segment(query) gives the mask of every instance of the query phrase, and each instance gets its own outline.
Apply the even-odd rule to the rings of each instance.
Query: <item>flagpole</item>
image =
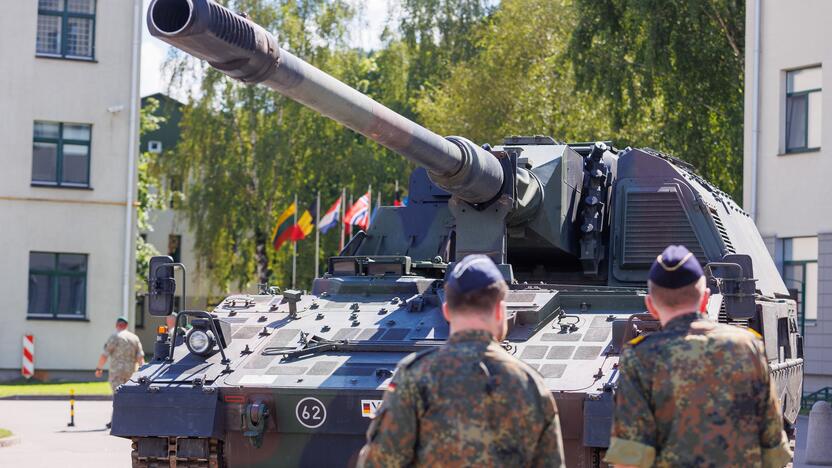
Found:
[[[297,241],[293,239],[292,245],[293,249],[292,250],[292,288],[294,289],[296,285],[296,275],[297,245]],[[293,230],[297,225],[297,195],[295,194],[294,200],[294,204],[295,208],[293,217],[294,219]]]
[[[320,232],[319,228],[320,218],[321,202],[320,191],[318,191],[317,196],[316,205],[315,238],[315,278],[319,278],[319,262],[320,240]]]
[[[370,184],[368,187],[368,197],[367,204],[368,202],[367,221],[366,226],[368,230],[369,228],[369,222],[372,216],[372,187]]]
[[[347,221],[345,216],[345,220],[344,227],[345,225],[345,230],[349,229],[349,233],[351,236],[352,228],[352,224]],[[354,203],[354,194],[350,192],[350,196],[349,207],[351,207]],[[345,206],[344,216],[345,214],[346,216],[346,212],[347,208]]]
[[[340,245],[339,252],[343,249],[345,240],[345,228],[344,219],[346,200],[346,187],[342,188],[341,203],[339,209],[340,217],[339,215],[341,231],[340,235]]]

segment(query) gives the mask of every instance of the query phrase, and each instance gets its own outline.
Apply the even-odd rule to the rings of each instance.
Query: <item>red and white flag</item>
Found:
[[[338,220],[339,216],[339,212],[341,207],[341,197],[339,197],[330,207],[324,215],[320,219],[317,226],[321,233],[325,233],[333,227],[337,225]]]
[[[344,223],[348,225],[355,225],[364,230],[368,229],[369,221],[369,202],[370,192],[368,191],[353,204],[346,212],[344,218]]]

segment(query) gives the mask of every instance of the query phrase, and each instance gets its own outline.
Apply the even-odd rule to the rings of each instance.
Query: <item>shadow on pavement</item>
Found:
[[[100,428],[102,429],[98,429],[76,430],[63,430],[55,431],[55,433],[85,433],[102,432],[109,431],[109,429],[105,428]]]

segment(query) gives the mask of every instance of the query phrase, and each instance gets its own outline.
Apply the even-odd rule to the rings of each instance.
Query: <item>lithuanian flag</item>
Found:
[[[295,215],[297,208],[296,204],[292,203],[278,218],[272,233],[273,245],[275,250],[279,249],[284,242],[294,237],[293,233],[295,229],[293,216]]]
[[[296,241],[301,240],[311,233],[315,226],[316,210],[315,201],[313,204],[302,213],[298,218],[297,224],[292,228],[291,240]]]

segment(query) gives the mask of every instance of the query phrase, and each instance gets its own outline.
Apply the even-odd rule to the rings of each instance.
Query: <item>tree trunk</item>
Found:
[[[257,281],[261,288],[269,286],[269,279],[271,275],[271,272],[269,268],[269,259],[267,249],[267,235],[259,228],[255,230],[255,245]]]

